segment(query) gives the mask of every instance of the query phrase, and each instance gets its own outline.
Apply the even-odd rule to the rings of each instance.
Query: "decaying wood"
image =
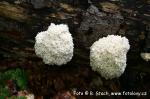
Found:
[[[23,8],[17,5],[14,5],[4,1],[0,2],[0,16],[1,16],[12,19],[17,21],[22,22],[26,21],[30,19],[29,15],[27,13],[26,9]]]
[[[149,63],[145,63],[140,56],[140,52],[145,51],[149,51],[150,45],[149,40],[150,42],[150,16],[148,10],[141,10],[147,7],[147,3],[149,3],[149,0],[144,0],[141,6],[137,5],[137,8],[127,7],[121,1],[129,2],[131,0],[110,0],[113,2],[104,2],[97,0],[90,0],[94,3],[87,4],[86,0],[75,0],[76,4],[72,4],[73,0],[63,0],[70,3],[64,3],[55,2],[56,7],[51,3],[56,0],[39,0],[42,3],[38,5],[37,0],[25,0],[22,4],[22,2],[15,4],[8,0],[4,1],[0,1],[0,61],[0,70],[7,70],[5,69],[20,67],[28,71],[29,75],[29,87],[35,94],[47,97],[45,96],[50,96],[57,95],[56,92],[63,90],[71,90],[75,88],[90,90],[96,89],[102,91],[119,91],[123,88],[126,88],[127,83],[139,82],[138,77],[138,72],[146,74],[145,78],[149,76],[150,72],[148,67]],[[125,36],[129,39],[131,47],[129,52],[127,56],[127,67],[125,73],[119,79],[115,79],[107,81],[104,79],[97,73],[93,71],[90,66],[90,60],[89,58],[90,52],[89,48],[93,43],[100,38],[108,35],[115,34]],[[44,64],[41,59],[37,57],[34,51],[34,37],[38,32],[46,30],[48,26],[51,22],[58,23],[63,23],[68,24],[69,30],[72,34],[74,42],[74,56],[72,60],[67,65],[59,66],[49,66]],[[142,1],[138,0],[138,4]],[[141,80],[148,82],[144,79]],[[29,5],[32,8],[28,8]],[[131,71],[130,75],[128,71]],[[139,83],[137,86],[141,86]],[[26,4],[23,4],[26,1]]]

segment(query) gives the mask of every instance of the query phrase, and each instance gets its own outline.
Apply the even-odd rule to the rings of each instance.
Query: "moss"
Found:
[[[20,90],[25,90],[27,87],[27,76],[24,70],[18,69],[14,69],[12,70],[8,70],[4,72],[0,72],[0,99],[6,99],[2,97],[8,97],[11,93],[10,94],[10,89],[8,85],[8,81],[11,80],[16,82],[14,84],[17,86],[12,86],[18,88]]]

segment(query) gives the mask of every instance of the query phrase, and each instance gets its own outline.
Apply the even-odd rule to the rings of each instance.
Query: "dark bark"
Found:
[[[80,90],[89,90],[112,91],[130,90],[143,91],[149,91],[149,84],[147,84],[149,77],[150,71],[148,67],[149,63],[141,59],[140,54],[142,52],[150,52],[150,31],[149,27],[150,21],[149,4],[150,4],[148,0],[132,0],[130,1],[135,2],[128,6],[129,0],[107,0],[109,2],[104,2],[105,0],[91,0],[91,3],[88,3],[87,0],[62,0],[65,2],[56,2],[56,0],[6,0],[4,1],[0,1],[0,61],[0,70],[4,70],[19,67],[25,69],[28,73],[29,86],[34,93],[38,95],[45,96],[45,98],[55,95],[58,91],[67,90],[72,90],[73,88],[77,88]],[[90,51],[89,48],[92,44],[94,42],[100,38],[108,35],[109,34],[115,34],[125,36],[129,39],[131,48],[127,56],[127,68],[124,74],[118,79],[109,80],[107,81],[95,72],[91,70],[89,56]],[[34,37],[38,32],[46,30],[48,26],[51,22],[58,23],[64,23],[68,24],[71,34],[72,32],[75,47],[74,52],[74,56],[72,60],[66,65],[60,67],[56,66],[48,66],[43,63],[41,59],[37,57],[34,51]],[[135,82],[139,82],[134,87],[133,83],[137,83]],[[127,89],[128,85],[132,88]],[[36,2],[41,2],[40,4]]]

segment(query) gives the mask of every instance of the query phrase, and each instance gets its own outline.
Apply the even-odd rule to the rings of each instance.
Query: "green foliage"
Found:
[[[0,99],[5,99],[5,97],[9,96],[9,92],[8,88],[0,88]]]
[[[26,99],[26,97],[22,96],[20,96],[15,99]]]
[[[22,96],[21,96],[16,99],[26,99],[26,97]]]
[[[0,99],[6,99],[4,97],[11,95],[10,94],[10,92],[7,85],[6,84],[8,80],[14,80],[16,82],[16,86],[21,90],[25,90],[27,87],[27,78],[26,80],[27,76],[24,70],[22,70],[18,68],[19,69],[8,70],[4,72],[0,72]],[[18,98],[14,98],[17,99],[25,99],[22,97]]]
[[[27,82],[26,75],[25,71],[20,69],[15,69],[17,70],[10,70],[5,72],[5,76],[10,77],[10,79],[15,80],[17,84],[18,87],[22,90],[26,89],[27,87]]]

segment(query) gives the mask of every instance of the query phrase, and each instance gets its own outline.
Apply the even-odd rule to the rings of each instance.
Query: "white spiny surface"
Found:
[[[110,79],[120,77],[123,73],[126,67],[126,55],[130,47],[129,43],[127,38],[119,36],[111,35],[106,36],[108,37],[104,37],[100,39],[93,44],[90,49],[90,64],[93,70],[96,71],[101,74],[101,76],[105,78],[106,79]]]
[[[68,26],[64,24],[56,25],[53,23],[52,22],[50,26],[49,26],[47,31],[39,32],[35,38],[36,42],[35,43],[35,51],[36,55],[42,58],[44,63],[46,64],[53,65],[61,65],[65,64],[71,60],[73,55],[73,47],[74,49],[73,41],[72,37],[69,31]]]

